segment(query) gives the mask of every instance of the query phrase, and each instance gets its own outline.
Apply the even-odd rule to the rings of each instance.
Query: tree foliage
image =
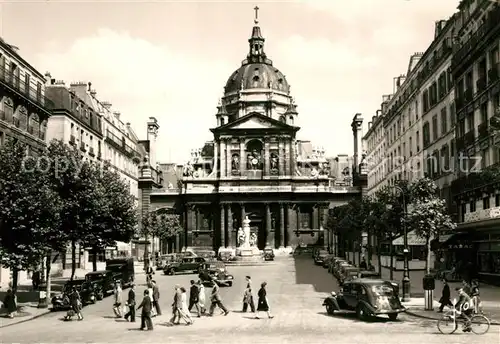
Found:
[[[168,239],[173,237],[184,230],[181,225],[180,218],[178,214],[158,212],[149,212],[147,215],[143,216],[142,223],[142,235],[146,237],[156,237],[162,239]]]
[[[41,171],[41,166],[37,166],[37,159],[27,155],[27,146],[9,139],[0,149],[0,263],[14,271],[31,268],[39,264],[41,259],[50,249],[60,249],[65,241],[65,234],[59,230],[61,202],[52,188],[47,174]],[[17,286],[17,272],[14,276],[14,290]]]

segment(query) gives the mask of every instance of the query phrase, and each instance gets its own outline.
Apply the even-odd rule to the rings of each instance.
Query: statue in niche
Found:
[[[262,161],[260,151],[259,153],[256,149],[252,150],[250,154],[247,155],[247,168],[251,170],[255,170],[263,168],[262,167]]]
[[[272,153],[271,156],[270,166],[272,170],[278,170],[279,162],[279,158],[277,154],[276,153]]]
[[[255,233],[251,233],[250,235],[250,239],[249,242],[251,247],[252,247],[256,246],[257,240],[257,235]]]
[[[183,174],[185,177],[189,177],[193,176],[194,170],[193,166],[192,166],[191,162],[188,162],[186,166],[184,168]]]
[[[239,247],[242,246],[245,241],[245,234],[242,228],[240,227],[238,231],[238,237],[237,235],[238,241],[238,245]]]
[[[238,154],[233,154],[231,164],[233,172],[234,171],[238,171],[240,167],[240,158]]]

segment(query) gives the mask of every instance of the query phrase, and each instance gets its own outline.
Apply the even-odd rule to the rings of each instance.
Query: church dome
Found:
[[[289,86],[284,75],[277,69],[270,64],[266,63],[248,63],[243,65],[232,74],[227,81],[225,88],[225,93],[232,93],[243,89],[262,88],[260,89],[267,88],[284,92],[289,92]]]
[[[273,62],[267,57],[264,51],[264,44],[265,40],[262,35],[260,27],[258,25],[258,19],[257,15],[258,7],[256,7],[256,16],[254,22],[255,24],[252,30],[252,34],[249,40],[249,52],[246,59],[242,61],[242,66],[230,75],[225,87],[225,94],[236,92],[240,90],[251,89],[271,89],[288,93],[290,88],[283,73],[273,66]]]

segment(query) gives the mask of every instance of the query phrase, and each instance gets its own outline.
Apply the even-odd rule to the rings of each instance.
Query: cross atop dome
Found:
[[[259,21],[258,16],[259,7],[257,5],[254,9],[255,13],[254,24],[252,31],[252,35],[249,41],[249,53],[247,57],[249,63],[262,63],[266,61],[266,55],[264,52],[264,42],[265,40],[262,35],[260,27],[258,25]]]
[[[257,5],[254,9],[255,13],[255,17],[254,21],[255,25],[258,25],[259,21],[258,20],[258,14],[259,8]]]

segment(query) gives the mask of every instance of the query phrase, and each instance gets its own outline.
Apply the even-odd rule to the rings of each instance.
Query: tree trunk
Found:
[[[15,295],[17,292],[18,284],[19,270],[17,267],[12,269],[12,287],[11,289],[13,294]]]
[[[50,274],[51,270],[51,266],[52,260],[51,261],[52,255],[51,251],[48,252],[45,264],[46,264],[45,268],[46,272],[46,297],[45,304],[48,306],[51,300],[51,276]]]
[[[393,241],[393,237],[391,234],[390,239],[390,278],[388,279],[393,280],[394,278],[394,272],[393,274],[394,266],[394,250]]]
[[[71,250],[72,250],[71,254],[72,264],[72,268],[70,280],[73,281],[74,277],[75,277],[76,267],[76,242],[77,241],[73,240],[71,242]]]
[[[367,265],[370,266],[371,264],[372,257],[371,244],[371,235],[370,231],[367,231],[367,237],[366,254],[367,258],[366,256]]]
[[[377,254],[378,260],[377,258],[378,267],[378,271],[382,278],[382,270],[381,253],[382,242],[381,238],[377,238]]]
[[[427,253],[426,258],[426,273],[429,274],[430,274],[431,262],[431,239],[429,236],[426,240]]]
[[[97,248],[94,247],[93,249],[92,256],[92,267],[93,271],[97,271],[97,256],[98,252]]]

